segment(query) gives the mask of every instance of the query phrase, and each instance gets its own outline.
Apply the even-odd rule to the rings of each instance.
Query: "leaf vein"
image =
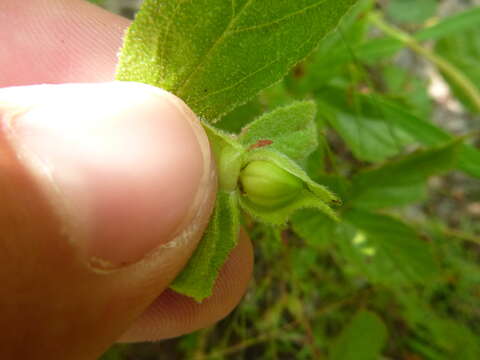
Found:
[[[199,69],[203,66],[212,53],[215,48],[224,41],[228,34],[230,28],[233,27],[236,21],[242,13],[254,0],[247,0],[240,10],[237,15],[231,17],[231,19],[224,31],[212,45],[203,57],[192,70],[185,80],[179,84],[176,89],[172,89],[179,97],[183,90],[192,78],[193,74],[197,73]]]
[[[182,2],[178,2],[175,7],[173,11],[173,15],[172,16],[168,18],[168,21],[166,27],[165,35],[163,41],[159,50],[159,57],[158,55],[159,63],[159,68],[161,72],[163,72],[164,66],[165,53],[168,42],[168,40],[167,40],[170,35],[171,30],[171,26],[178,13],[179,8],[182,4]],[[157,4],[157,13],[159,12],[160,8],[160,4]]]
[[[212,96],[217,94],[228,90],[235,87],[260,72],[264,70],[273,64],[281,60],[282,59],[278,58],[266,64],[252,73],[249,74],[245,76],[233,84],[215,91],[203,97],[198,99],[195,103],[196,104]]]
[[[304,13],[325,3],[328,0],[322,0],[317,3],[313,4],[312,4],[297,11],[286,15],[280,18],[270,22],[266,23],[238,29],[234,31],[230,31],[230,34],[236,34],[249,31],[256,30],[272,26],[280,23],[290,18],[304,14]]]
[[[240,80],[233,84],[227,87],[214,91],[203,97],[198,99],[197,100],[196,102],[191,105],[195,104],[195,105],[212,96],[222,92],[228,91],[228,90],[237,86],[248,79],[252,77],[258,73],[264,70],[270,66],[278,62],[282,59],[281,55],[272,61],[264,65],[252,73],[251,73],[240,79]],[[312,40],[313,36],[313,34],[312,34],[298,47],[300,47]],[[208,105],[201,109],[202,113],[207,107],[208,109]]]

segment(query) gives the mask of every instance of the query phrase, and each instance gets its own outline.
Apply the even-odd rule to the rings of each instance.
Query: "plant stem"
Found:
[[[480,238],[474,235],[455,230],[446,228],[443,231],[445,235],[464,241],[470,242],[475,244],[480,245]]]
[[[470,80],[466,75],[445,59],[434,52],[424,47],[415,39],[407,33],[387,23],[380,14],[376,13],[369,14],[369,21],[376,26],[386,34],[401,42],[415,52],[435,64],[442,72],[462,89],[474,105],[476,109],[480,112],[480,91]]]

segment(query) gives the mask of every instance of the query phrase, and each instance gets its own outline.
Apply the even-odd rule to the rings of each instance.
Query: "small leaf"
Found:
[[[239,140],[245,147],[251,147],[264,140],[268,140],[272,142],[269,148],[277,151],[300,163],[308,157],[318,146],[317,132],[315,124],[316,106],[314,102],[295,102],[290,105],[278,108],[269,113],[263,115],[247,126],[242,130]]]
[[[337,25],[340,19],[356,0],[325,0],[263,1],[241,0],[234,1],[214,0],[181,1],[175,0],[145,0],[140,11],[127,33],[117,72],[117,80],[136,81],[158,86],[174,93],[184,100],[198,115],[210,121],[218,120],[221,116],[250,99],[261,90],[281,79],[291,67],[304,58],[316,47],[321,39]]]
[[[179,293],[189,296],[200,302],[210,296],[219,272],[222,266],[237,243],[239,234],[240,226],[237,192],[229,193],[220,190],[217,195],[215,210],[207,229],[203,237],[193,255],[190,259],[187,265],[170,286],[174,290]]]
[[[330,52],[328,57],[325,61],[324,66],[329,67],[342,65],[353,61],[352,54],[355,54],[355,61],[362,60],[360,61],[371,62],[386,57],[392,56],[405,47],[401,41],[388,37],[373,37],[354,47],[335,48],[335,51]],[[468,29],[473,29],[478,27],[480,16],[480,7],[472,7],[472,8],[441,19],[438,23],[422,29],[412,35],[417,41],[436,40],[449,35],[454,35]]]
[[[322,39],[318,47],[310,57],[300,64],[290,74],[285,80],[290,91],[300,98],[304,97],[311,92],[321,88],[326,85],[328,81],[342,74],[346,63],[345,58],[351,59],[351,48],[366,41],[369,27],[368,19],[365,15],[374,5],[375,0],[361,0],[356,2],[349,12],[342,18],[337,28]],[[344,58],[337,62],[336,54]]]
[[[333,237],[333,233],[336,223],[329,217],[323,213],[315,209],[304,209],[299,211],[298,211],[292,216],[290,221],[294,232],[307,242],[307,244],[314,246],[316,248],[321,245],[326,245],[331,244],[331,240]]]
[[[415,332],[415,336],[409,340],[409,345],[420,355],[426,358],[448,360],[452,359],[473,360],[480,359],[480,344],[478,340],[478,333],[474,332],[466,323],[454,317],[447,317],[436,309],[432,307],[430,301],[411,292],[407,292],[395,289],[395,297],[403,309],[402,313],[404,319]]]
[[[349,148],[358,159],[371,162],[380,162],[400,153],[409,144],[413,143],[413,137],[405,131],[399,127],[385,119],[384,115],[377,105],[375,101],[366,96],[357,93],[350,95],[343,89],[329,87],[323,91],[317,93],[317,102],[320,113],[326,120],[338,133],[347,144]],[[353,96],[353,100],[349,98]]]
[[[262,114],[263,110],[263,105],[260,101],[258,95],[250,101],[238,107],[230,112],[214,125],[218,128],[231,133],[238,134],[242,129],[245,126]]]
[[[384,117],[404,130],[421,143],[428,146],[436,145],[440,145],[450,140],[454,139],[451,135],[444,130],[430,123],[419,118],[405,110],[403,107],[383,99],[377,99],[378,106],[381,106]],[[480,150],[479,150],[468,144],[461,145],[458,162],[458,168],[472,176],[480,178]],[[480,11],[479,16],[480,19]]]
[[[427,182],[423,180],[423,182],[401,185],[384,186],[364,188],[361,192],[356,194],[354,198],[351,198],[351,204],[358,208],[367,209],[380,209],[390,207],[404,206],[409,204],[423,202],[427,197]]]
[[[347,326],[344,328],[339,337],[333,345],[329,359],[334,360],[377,360],[381,358],[381,350],[385,347],[388,334],[386,326],[380,317],[376,313],[364,310],[357,313]]]
[[[370,248],[363,265],[366,269],[370,268],[371,281],[380,282],[387,286],[394,287],[400,284],[422,283],[436,279],[439,273],[439,267],[434,257],[432,246],[418,235],[415,230],[404,223],[390,216],[352,209],[343,214],[343,219],[354,227],[354,231],[349,234],[350,247],[362,245],[362,247],[366,245]],[[343,238],[341,243],[346,243]]]
[[[387,189],[403,188],[422,183],[430,176],[440,174],[450,170],[455,167],[458,157],[458,151],[461,144],[458,140],[442,146],[422,151],[418,151],[399,160],[390,162],[384,165],[370,170],[364,171],[353,177],[351,199],[352,203],[359,203],[361,198],[365,198],[367,191],[372,197],[377,189],[381,192],[389,191]]]
[[[387,11],[390,17],[399,22],[412,24],[413,23],[417,24],[422,22],[433,16],[435,14],[438,4],[438,0],[390,0],[388,4]]]

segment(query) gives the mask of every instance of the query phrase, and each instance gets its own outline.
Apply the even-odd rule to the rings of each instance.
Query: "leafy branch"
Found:
[[[480,92],[478,89],[466,75],[452,64],[436,53],[422,46],[416,39],[405,32],[387,23],[383,18],[381,14],[373,12],[369,16],[369,21],[388,35],[397,40],[418,54],[424,57],[438,67],[439,70],[441,71],[462,89],[464,93],[468,96],[478,112],[480,112]]]

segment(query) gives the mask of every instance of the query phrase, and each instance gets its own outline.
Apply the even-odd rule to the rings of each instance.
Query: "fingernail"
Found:
[[[174,239],[205,206],[201,204],[208,190],[211,166],[208,141],[195,116],[179,99],[164,91],[143,84],[114,82],[102,84],[78,84],[33,86],[26,90],[11,89],[10,93],[3,93],[3,103],[10,103],[11,111],[4,126],[12,143],[25,165],[29,167],[59,216],[64,220],[66,232],[74,245],[80,245],[89,259],[103,266],[120,266],[138,261],[158,247]]]

